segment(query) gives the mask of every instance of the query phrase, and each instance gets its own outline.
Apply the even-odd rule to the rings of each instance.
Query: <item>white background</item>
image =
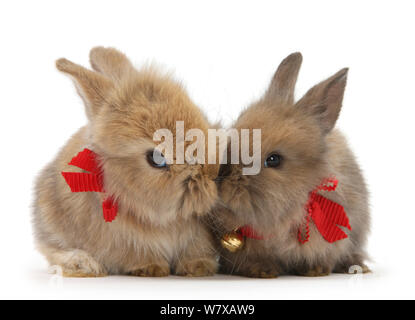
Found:
[[[0,298],[136,298],[140,299],[223,298],[415,298],[414,243],[415,219],[414,169],[415,85],[414,8],[413,1],[251,1],[81,1],[2,1],[0,5],[0,63],[1,131],[0,290]],[[46,261],[33,248],[30,219],[33,181],[35,176],[74,132],[86,122],[83,106],[70,81],[56,71],[53,61],[62,56],[87,66],[89,50],[95,45],[114,46],[127,53],[137,65],[147,62],[156,62],[175,72],[177,79],[182,79],[195,102],[203,108],[211,120],[221,120],[228,125],[247,104],[263,92],[280,61],[291,52],[302,51],[304,59],[297,87],[298,97],[314,84],[344,67],[351,67],[342,113],[338,125],[346,133],[364,171],[370,188],[373,223],[369,246],[374,273],[361,277],[337,275],[321,278],[282,277],[274,280],[259,280],[218,276],[206,279],[110,277],[99,279],[62,279],[48,274]]]

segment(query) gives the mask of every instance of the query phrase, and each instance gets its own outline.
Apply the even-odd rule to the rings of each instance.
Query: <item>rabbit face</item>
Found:
[[[246,222],[263,230],[270,226],[275,226],[290,213],[304,205],[308,194],[318,183],[324,167],[324,158],[325,148],[324,137],[316,122],[302,113],[291,105],[274,105],[262,100],[248,109],[237,121],[235,125],[236,129],[247,128],[260,128],[262,136],[261,147],[261,171],[256,175],[242,175],[242,165],[222,165],[220,172],[220,183],[219,188],[221,197],[226,206]]]
[[[149,222],[154,225],[165,225],[174,219],[181,218],[185,219],[207,213],[217,200],[217,188],[213,180],[217,175],[218,165],[178,163],[174,160],[172,164],[156,163],[152,157],[154,149],[160,142],[152,140],[154,133],[159,129],[166,129],[175,134],[177,121],[183,121],[185,130],[196,128],[207,134],[208,122],[198,108],[192,103],[183,89],[167,76],[160,75],[152,70],[136,71],[121,53],[114,52],[118,59],[111,57],[102,57],[101,54],[108,54],[108,50],[101,53],[95,51],[91,52],[91,61],[94,68],[98,73],[87,70],[66,60],[58,60],[58,68],[73,77],[87,108],[87,115],[90,120],[89,129],[91,148],[99,155],[104,174],[105,190],[116,198],[122,210],[144,222]],[[185,143],[184,148],[191,143],[173,139],[174,151],[179,146],[175,143]]]
[[[235,124],[235,129],[261,129],[261,158],[262,167],[258,175],[242,175],[242,165],[236,165],[226,164],[221,166],[219,173],[219,193],[224,204],[236,218],[226,219],[235,223],[235,227],[248,224],[265,232],[288,219],[293,219],[296,213],[300,219],[304,214],[304,207],[310,192],[318,185],[328,172],[326,160],[326,135],[332,128],[339,113],[344,89],[346,71],[343,70],[331,78],[313,88],[298,102],[294,103],[293,93],[295,83],[301,62],[301,55],[294,54],[285,59],[278,69],[265,96],[250,106],[240,115]]]
[[[202,114],[191,102],[180,87],[166,79],[139,78],[134,86],[128,90],[123,90],[129,94],[116,104],[121,106],[118,110],[109,105],[102,114],[100,121],[93,125],[94,141],[105,154],[104,167],[106,173],[106,184],[122,202],[134,199],[128,206],[134,207],[136,202],[143,210],[134,209],[150,220],[165,221],[179,217],[188,217],[194,214],[203,215],[214,205],[217,197],[216,186],[213,180],[217,174],[217,166],[213,165],[187,164],[177,164],[174,157],[172,164],[158,164],[152,161],[151,157],[158,142],[153,140],[154,133],[160,129],[166,129],[174,134],[174,150],[177,150],[175,131],[178,120],[183,121],[185,129],[197,128],[207,133],[208,125]],[[185,149],[190,144],[186,142]]]

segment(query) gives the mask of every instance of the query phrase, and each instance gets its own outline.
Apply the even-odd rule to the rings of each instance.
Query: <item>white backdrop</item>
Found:
[[[415,216],[414,201],[414,133],[415,105],[413,92],[415,87],[414,1],[212,1],[74,1],[68,2],[52,1],[2,1],[0,5],[0,51],[1,143],[0,298],[318,298],[415,298],[414,245]],[[62,56],[84,65],[88,65],[88,52],[95,45],[113,46],[127,53],[137,65],[148,62],[155,62],[174,72],[177,78],[182,79],[195,102],[203,108],[211,120],[221,120],[228,125],[248,103],[263,92],[280,61],[291,52],[302,51],[304,59],[297,87],[298,97],[314,84],[344,67],[350,67],[348,82],[343,108],[338,125],[346,134],[365,172],[370,189],[373,224],[369,245],[374,273],[360,277],[336,275],[323,278],[284,277],[273,280],[258,280],[219,276],[209,279],[147,279],[127,277],[111,277],[100,279],[61,279],[47,274],[47,263],[33,248],[30,220],[33,181],[35,176],[74,132],[86,122],[82,104],[70,82],[54,68],[54,60]]]

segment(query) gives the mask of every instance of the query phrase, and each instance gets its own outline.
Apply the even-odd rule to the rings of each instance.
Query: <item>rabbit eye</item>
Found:
[[[152,166],[156,168],[166,168],[167,166],[167,162],[163,154],[159,152],[159,151],[155,149],[156,150],[151,150],[147,152],[146,156],[148,163]]]
[[[282,161],[282,156],[276,153],[269,155],[265,161],[264,166],[266,167],[270,167],[274,168],[279,167]]]

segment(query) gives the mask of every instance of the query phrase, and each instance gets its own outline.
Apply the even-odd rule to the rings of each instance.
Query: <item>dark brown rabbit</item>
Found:
[[[243,248],[233,253],[221,247],[220,272],[253,277],[275,277],[281,274],[293,274],[309,276],[327,275],[331,272],[348,272],[350,266],[359,265],[365,273],[369,269],[363,264],[366,257],[365,246],[369,228],[368,192],[360,169],[342,134],[334,128],[342,105],[348,70],[343,69],[312,88],[298,101],[294,102],[294,88],[302,60],[301,53],[294,53],[283,61],[276,72],[264,96],[241,113],[234,126],[237,130],[258,128],[262,130],[262,168],[258,175],[242,175],[243,165],[231,164],[221,165],[219,191],[223,203],[212,212],[211,223],[219,241],[226,233],[246,225],[263,237],[259,239],[246,238]],[[343,206],[348,217],[352,230],[343,229],[349,237],[330,243],[323,238],[311,220],[309,224],[310,230],[309,241],[303,244],[299,240],[299,229],[304,237],[307,213],[306,206],[310,193],[325,179],[333,176],[339,181],[336,191],[318,191],[321,195]]]

